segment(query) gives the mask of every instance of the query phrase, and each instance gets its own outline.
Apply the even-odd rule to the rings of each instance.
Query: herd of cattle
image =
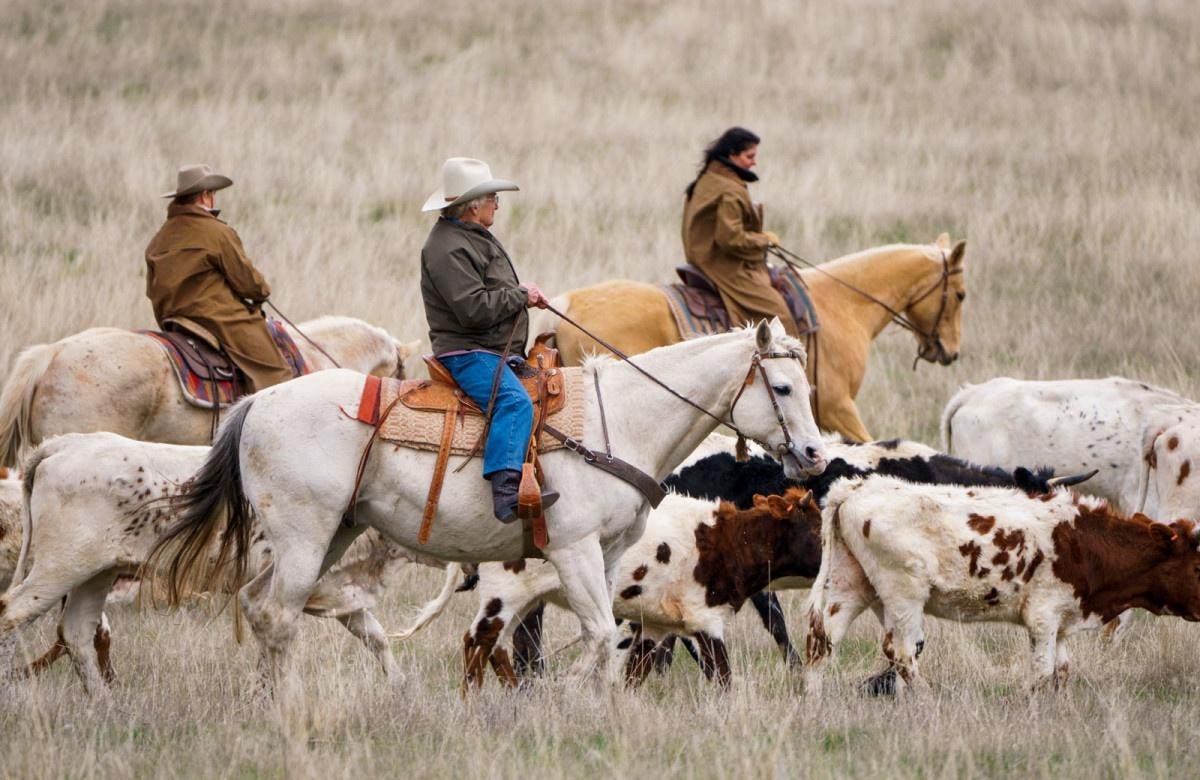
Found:
[[[650,514],[643,537],[624,554],[612,588],[614,613],[629,628],[620,645],[627,683],[635,685],[669,662],[678,637],[695,656],[706,676],[724,684],[732,678],[726,639],[731,619],[747,600],[754,602],[789,662],[802,659],[807,690],[818,689],[825,663],[856,617],[869,608],[879,618],[885,667],[866,687],[879,694],[925,685],[918,671],[925,614],[961,621],[999,621],[1023,624],[1031,635],[1033,686],[1061,686],[1069,669],[1063,638],[1076,631],[1116,623],[1131,607],[1200,621],[1200,549],[1191,518],[1200,516],[1200,474],[1192,475],[1192,460],[1200,464],[1200,406],[1172,392],[1122,378],[1051,382],[999,379],[962,389],[948,403],[941,419],[942,451],[912,441],[830,442],[825,472],[798,483],[786,479],[777,463],[759,454],[739,463],[731,439],[715,433],[666,483],[674,492]],[[203,462],[209,448],[138,442],[108,432],[59,436],[41,445],[24,463],[21,478],[0,479],[0,635],[0,676],[14,677],[68,655],[89,693],[103,693],[112,678],[110,628],[103,609],[118,581],[145,575],[140,566],[173,519],[171,500]],[[371,610],[404,565],[415,562],[447,569],[442,590],[401,639],[429,624],[460,589],[475,589],[480,608],[464,639],[465,684],[482,684],[488,665],[509,686],[545,665],[540,639],[541,605],[561,602],[557,574],[547,562],[530,559],[465,567],[422,557],[369,530],[321,581],[305,611],[337,619],[375,654],[388,677],[396,673],[388,636]],[[61,604],[58,643],[29,666],[14,657],[20,629]],[[773,590],[810,587],[804,653],[793,650]],[[261,570],[271,559],[270,539],[254,534],[252,570]],[[516,664],[505,649],[509,639],[518,639]]]

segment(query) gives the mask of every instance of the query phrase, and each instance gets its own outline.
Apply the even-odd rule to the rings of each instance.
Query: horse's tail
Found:
[[[240,465],[240,444],[245,419],[255,399],[251,396],[237,403],[230,411],[206,460],[181,493],[172,500],[172,509],[178,513],[179,519],[153,548],[142,565],[141,576],[151,582],[151,593],[164,594],[168,604],[175,605],[191,594],[204,591],[234,593],[244,582],[250,546],[253,511],[244,493]]]
[[[22,540],[15,569],[11,581],[11,587],[25,579],[31,546],[32,528],[31,498],[37,471],[40,464],[50,453],[50,448],[46,446],[41,446],[25,462],[23,466],[22,499],[21,516]]]
[[[952,420],[954,416],[966,403],[973,385],[967,384],[961,387],[947,403],[940,419],[940,448],[944,452],[952,455]]]
[[[407,628],[393,634],[388,635],[390,639],[404,640],[410,637],[425,627],[441,614],[455,592],[462,570],[461,563],[448,563],[445,580],[442,589],[434,599],[425,604],[413,624]]]
[[[39,382],[58,352],[57,343],[31,346],[21,352],[14,365],[12,373],[0,394],[0,466],[17,466],[22,456],[32,443],[31,420],[31,409],[33,398]]]
[[[556,333],[559,325],[559,319],[557,315],[545,309],[537,308],[530,310],[526,351],[532,346],[537,336],[547,332]],[[550,300],[550,305],[561,312],[568,312],[570,305],[570,292],[559,295]]]

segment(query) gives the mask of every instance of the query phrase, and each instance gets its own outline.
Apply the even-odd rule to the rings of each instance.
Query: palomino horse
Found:
[[[865,375],[871,343],[893,318],[888,309],[901,313],[913,327],[921,359],[947,365],[957,358],[961,335],[961,305],[966,294],[963,267],[965,240],[950,248],[948,235],[943,233],[933,245],[889,245],[849,255],[801,272],[821,324],[808,363],[808,377],[816,386],[817,421],[820,427],[858,441],[871,440],[854,402]],[[627,280],[616,280],[568,292],[552,301],[553,306],[629,355],[679,341],[681,337],[663,292],[658,286]],[[565,363],[576,366],[587,353],[604,351],[600,345],[568,324],[549,323],[541,314],[530,327],[531,336],[546,330],[557,330],[557,344]]]
[[[242,401],[231,412],[206,462],[181,498],[182,519],[153,552],[148,567],[166,572],[167,593],[183,593],[244,572],[252,516],[274,544],[274,565],[256,576],[239,591],[244,613],[270,660],[276,683],[282,674],[296,630],[296,621],[324,568],[333,564],[356,536],[369,526],[401,544],[447,561],[504,561],[525,556],[521,525],[496,522],[487,481],[480,478],[480,466],[446,474],[439,516],[427,545],[419,545],[417,532],[437,453],[397,447],[375,447],[361,466],[361,488],[352,514],[347,512],[364,450],[374,432],[343,413],[359,405],[365,378],[352,372],[334,371],[308,375]],[[786,474],[795,477],[824,470],[823,446],[810,411],[802,343],[785,335],[778,321],[653,350],[637,358],[637,365],[694,403],[692,407],[653,384],[628,364],[601,357],[585,365],[587,392],[584,442],[603,448],[601,394],[612,453],[658,480],[670,473],[724,418],[782,460]],[[542,456],[547,484],[563,495],[547,518],[550,540],[542,552],[558,572],[568,603],[581,622],[583,651],[574,673],[610,672],[609,656],[616,637],[611,588],[620,556],[642,534],[650,504],[635,487],[593,466],[573,451],[557,450]]]
[[[137,332],[112,328],[93,328],[50,344],[33,346],[22,352],[0,396],[0,465],[15,465],[31,449],[46,438],[63,433],[109,431],[134,439],[180,444],[208,444],[211,438],[212,412],[187,403],[168,358],[158,342]],[[352,317],[326,316],[299,325],[304,336],[287,327],[308,365],[315,371],[335,366],[303,337],[310,337],[342,366],[362,373],[401,376],[404,359],[416,351],[417,343],[401,344],[384,330]]]

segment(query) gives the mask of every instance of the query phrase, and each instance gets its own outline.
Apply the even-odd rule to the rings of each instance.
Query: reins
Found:
[[[338,369],[343,367],[327,352],[318,344],[310,338],[301,330],[274,304],[269,299],[262,302],[266,305],[269,306],[280,318],[306,341],[331,362]]]
[[[920,302],[941,287],[941,300],[937,315],[928,333],[924,332],[909,318],[878,298],[831,273],[800,255],[782,246],[773,246],[767,250],[799,273],[801,263],[883,308],[890,316],[893,322],[917,336],[923,347],[940,341],[937,333],[948,302],[950,276],[963,273],[961,268],[950,269],[946,252],[942,250],[942,269],[939,279],[920,295],[911,300],[910,306]],[[920,358],[919,352],[913,363],[914,371]]]

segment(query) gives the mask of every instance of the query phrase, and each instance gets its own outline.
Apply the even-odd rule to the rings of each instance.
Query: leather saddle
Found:
[[[188,371],[203,381],[233,382],[238,385],[239,372],[234,363],[222,349],[216,348],[204,337],[186,328],[178,322],[169,320],[163,324],[162,336],[169,341],[178,349]]]
[[[691,264],[676,266],[676,272],[682,283],[673,286],[680,293],[692,316],[716,323],[722,331],[731,328],[730,318],[717,288],[701,269]],[[786,280],[781,269],[768,267],[772,287],[779,291],[787,304],[788,310],[798,327],[798,332],[804,333],[816,330],[816,325],[805,302],[796,294]]]

